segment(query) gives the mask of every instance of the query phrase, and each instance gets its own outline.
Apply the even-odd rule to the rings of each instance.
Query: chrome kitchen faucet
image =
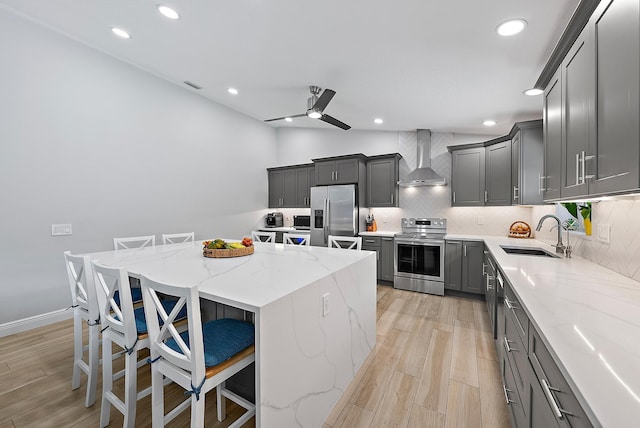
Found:
[[[561,222],[559,218],[551,214],[547,214],[540,219],[535,231],[540,231],[543,223],[547,218],[552,218],[556,220],[558,224],[557,223],[558,233],[557,238],[557,242],[555,246],[557,254],[564,254],[566,248],[563,244],[561,236],[562,228]]]

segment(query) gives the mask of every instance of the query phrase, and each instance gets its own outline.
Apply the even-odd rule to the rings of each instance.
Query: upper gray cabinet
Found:
[[[315,185],[321,185],[350,184],[358,184],[361,176],[365,174],[365,163],[366,157],[360,153],[356,155],[350,155],[331,158],[313,159],[315,166]]]
[[[562,155],[562,119],[561,115],[562,107],[562,83],[560,77],[560,70],[558,70],[552,78],[544,92],[543,107],[543,129],[544,151],[544,175],[541,180],[544,200],[555,200],[561,197],[560,189],[561,185]]]
[[[534,121],[516,123],[514,129],[516,130],[511,140],[511,205],[534,205],[543,203],[542,188],[542,182],[544,159],[542,120],[536,120]]]
[[[367,207],[398,207],[398,198],[399,160],[402,156],[398,154],[392,154],[388,155],[384,155],[369,157],[367,161]]]
[[[310,187],[314,186],[315,172],[313,165],[300,165],[289,167],[268,168],[269,190],[269,208],[302,208],[310,206]]]
[[[484,197],[485,205],[489,206],[504,205],[511,205],[512,194],[511,191],[511,164],[512,160],[511,153],[511,140],[507,140],[486,147],[486,162],[485,193]]]
[[[451,151],[452,159],[451,200],[452,206],[484,206],[485,200],[485,147],[457,148],[454,146],[448,148]]]
[[[545,131],[545,201],[633,192],[640,189],[640,130],[637,123],[640,112],[640,17],[638,2],[633,0],[603,0],[598,5],[586,25],[565,56],[556,75],[548,84],[545,93],[544,107]],[[554,164],[559,147],[561,151],[560,190],[556,188]]]

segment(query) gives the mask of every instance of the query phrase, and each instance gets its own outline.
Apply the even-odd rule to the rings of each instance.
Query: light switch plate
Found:
[[[477,223],[478,225],[482,225],[484,224],[484,220],[483,216],[478,216],[477,219]]]
[[[322,297],[322,309],[323,317],[325,317],[329,314],[330,308],[329,303],[329,299],[330,293],[324,293]]]
[[[610,243],[611,237],[611,225],[605,224],[598,224],[598,233],[597,237],[598,241],[605,243]]]
[[[70,224],[52,224],[51,229],[51,235],[54,236],[59,236],[72,235],[72,225]]]

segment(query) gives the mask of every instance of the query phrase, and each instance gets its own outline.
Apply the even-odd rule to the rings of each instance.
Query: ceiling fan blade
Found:
[[[330,89],[325,89],[318,99],[312,107],[312,109],[319,110],[317,111],[323,112],[326,107],[336,93],[336,92]]]
[[[302,113],[302,114],[293,115],[276,118],[265,120],[264,121],[264,122],[268,122],[280,120],[285,120],[283,119],[290,118],[305,117],[306,115],[306,113]]]
[[[320,120],[340,128],[344,130],[348,130],[352,127],[326,114],[323,114]]]

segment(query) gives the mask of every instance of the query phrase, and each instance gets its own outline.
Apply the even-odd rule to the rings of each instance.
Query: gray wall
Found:
[[[267,177],[265,168],[276,164],[276,133],[274,129],[62,36],[23,20],[0,9],[0,52],[2,56],[0,71],[0,185],[2,237],[0,244],[0,324],[67,307],[71,302],[62,253],[67,249],[75,253],[112,249],[112,237],[166,233],[195,231],[196,239],[243,236],[260,223],[267,206]],[[52,223],[73,223],[73,236],[51,237]]]

